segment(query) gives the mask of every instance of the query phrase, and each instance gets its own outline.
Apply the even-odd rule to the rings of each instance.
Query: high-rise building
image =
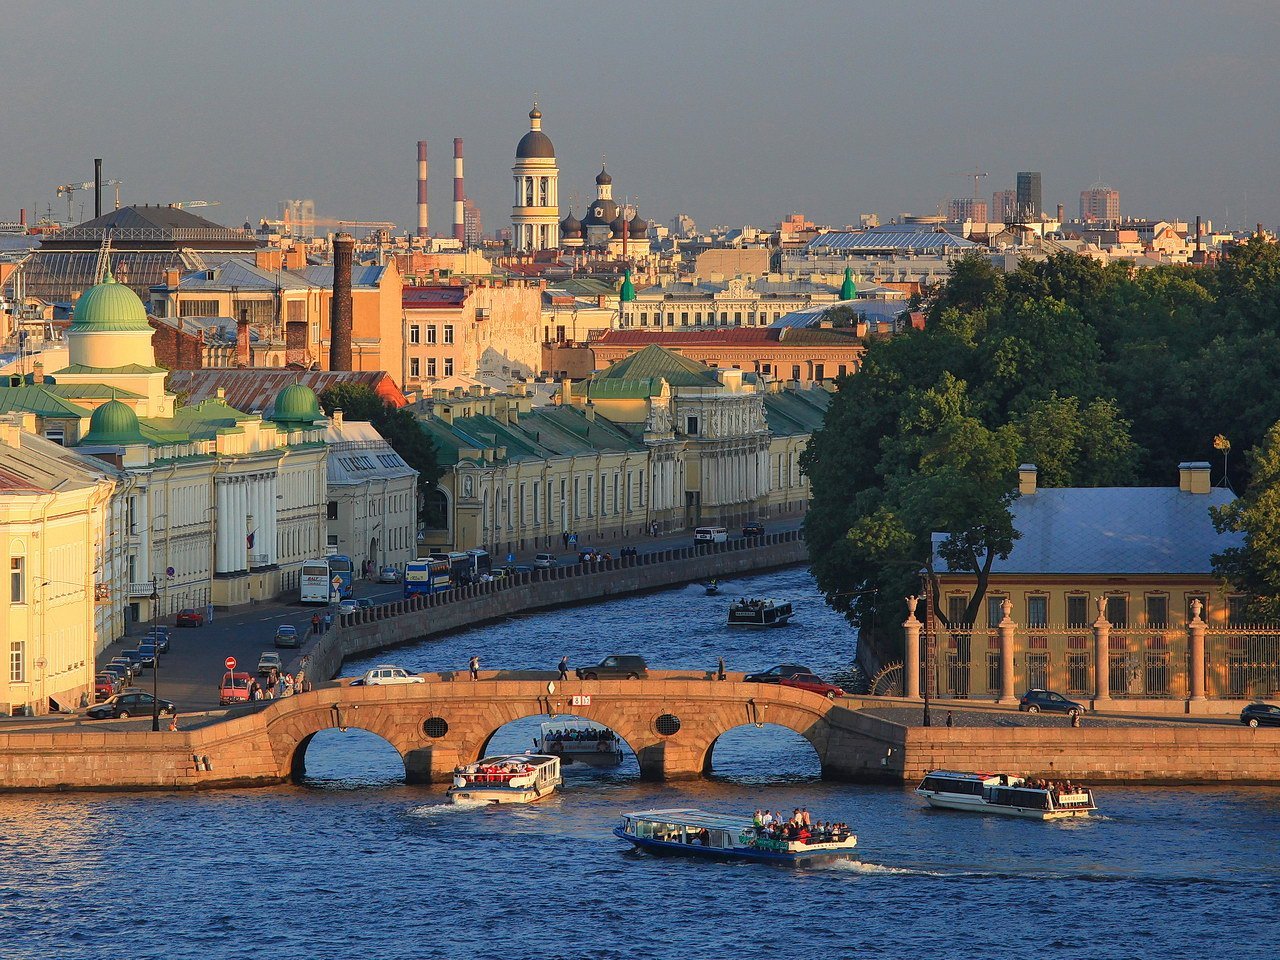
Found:
[[[1015,190],[1002,190],[993,192],[991,214],[997,222],[1008,222],[1013,218],[1017,202],[1017,195]]]
[[[480,208],[469,198],[464,199],[464,242],[467,247],[479,246],[482,238],[482,224]]]
[[[278,210],[282,233],[291,237],[305,239],[315,238],[315,204],[313,199],[291,199],[282,201],[278,205]]]
[[[1040,172],[1017,172],[1017,190],[1016,188],[1018,214],[1028,218],[1038,218],[1042,212],[1042,185]]]
[[[1081,192],[1080,197],[1080,220],[1086,222],[1101,221],[1118,222],[1120,218],[1120,200],[1119,191],[1105,186],[1095,186]]]
[[[955,221],[971,221],[975,223],[986,223],[988,216],[988,207],[986,201],[980,198],[953,198],[948,202],[947,213],[948,220]]]

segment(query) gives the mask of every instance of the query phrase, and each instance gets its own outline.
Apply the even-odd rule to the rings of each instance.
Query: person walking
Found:
[[[721,656],[718,661],[717,679],[723,682],[727,678],[725,662],[723,657]]]
[[[564,681],[568,679],[568,670],[569,664],[567,655],[563,656],[558,666],[560,680]]]
[[[478,656],[471,656],[469,663],[469,667],[470,679],[477,682],[479,678],[480,660]]]
[[[312,629],[313,635],[318,635],[320,632],[320,627],[321,619],[319,613],[314,613],[311,619]]]
[[[952,712],[948,711],[946,715],[945,724],[947,728],[951,728],[954,724]]]
[[[567,550],[569,541],[569,534],[567,530],[562,532],[562,540],[564,549]]]

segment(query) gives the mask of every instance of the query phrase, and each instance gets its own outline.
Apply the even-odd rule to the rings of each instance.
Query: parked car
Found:
[[[274,639],[274,646],[277,648],[295,648],[300,646],[300,639],[297,627],[291,624],[283,624],[276,627]]]
[[[110,663],[103,667],[100,672],[103,675],[107,675],[111,676],[115,679],[118,689],[131,682],[132,674],[124,665],[114,663]],[[119,692],[119,689],[112,692]]]
[[[91,719],[101,719],[114,718],[123,719],[133,716],[150,716],[157,701],[148,693],[136,691],[128,691],[110,697],[101,703],[89,708],[86,712],[86,716]],[[158,703],[160,716],[171,716],[175,711],[175,703],[161,699]]]
[[[832,700],[845,695],[843,689],[836,685],[823,680],[815,674],[808,672],[802,672],[783,677],[779,682],[780,686],[789,686],[820,694]]]
[[[379,582],[384,583],[398,583],[400,580],[400,571],[394,566],[389,565],[381,568],[378,578]]]
[[[370,598],[365,597],[356,599],[357,609],[371,609],[376,605],[374,600]]]
[[[144,656],[142,652],[136,648],[132,650],[124,650],[122,656],[132,665],[135,677],[148,665],[144,663]]]
[[[348,598],[340,601],[337,608],[338,615],[348,615],[356,612],[358,605],[355,599]]]
[[[1049,712],[1065,713],[1071,716],[1087,713],[1087,707],[1083,704],[1069,699],[1058,693],[1034,687],[1022,696],[1019,703],[1019,710],[1030,713]]]
[[[144,642],[139,644],[136,651],[141,656],[141,662],[144,667],[154,667],[156,659],[158,655],[156,644]]]
[[[723,543],[727,541],[727,532],[726,528],[717,526],[709,526],[695,528],[693,540],[695,545],[705,544]]]
[[[777,683],[784,678],[799,674],[808,674],[813,672],[807,667],[795,664],[780,664],[765,671],[749,674],[744,677],[744,682]]]
[[[742,537],[752,537],[764,535],[764,525],[758,521],[747,521],[742,528]]]
[[[389,685],[425,683],[425,678],[412,674],[399,666],[383,664],[367,670],[362,677],[357,679],[354,683],[364,685]]]
[[[126,683],[132,682],[139,670],[135,663],[128,658],[123,656],[118,656],[113,658],[104,669],[108,669],[115,668],[121,671],[122,680]]]
[[[272,668],[278,672],[283,672],[283,664],[280,654],[273,651],[266,651],[261,654],[257,666],[257,671],[258,675],[266,675],[270,673]]]
[[[113,673],[102,672],[95,675],[95,702],[102,702],[119,692],[121,685],[119,678]]]
[[[178,612],[175,618],[175,626],[180,627],[201,627],[204,623],[204,614],[193,608],[184,608]]]
[[[224,706],[249,701],[249,690],[252,680],[251,675],[246,672],[228,672],[223,674],[219,687],[219,703]]]
[[[532,564],[534,568],[542,569],[553,568],[558,565],[558,559],[555,553],[537,553]]]
[[[593,680],[600,679],[639,679],[647,676],[647,664],[643,657],[636,655],[611,655],[606,657],[597,665],[576,668],[575,673],[579,679]]]
[[[1280,706],[1263,703],[1253,703],[1246,706],[1242,711],[1240,718],[1241,722],[1253,728],[1265,725],[1280,726]]]
[[[157,650],[160,654],[165,654],[169,652],[171,639],[170,631],[167,626],[154,626],[147,631],[140,643],[155,643]]]

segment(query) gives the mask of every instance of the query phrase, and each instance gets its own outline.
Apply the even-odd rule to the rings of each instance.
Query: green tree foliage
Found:
[[[331,415],[335,409],[342,409],[345,420],[370,422],[409,466],[418,471],[417,486],[418,517],[420,523],[428,521],[425,512],[429,499],[443,471],[438,463],[435,445],[408,408],[392,406],[370,388],[363,385],[339,384],[324,391],[318,398],[326,415]]]
[[[1252,614],[1260,619],[1273,620],[1280,618],[1280,421],[1270,428],[1260,447],[1248,453],[1252,478],[1247,493],[1228,504],[1211,510],[1215,527],[1219,533],[1234,532],[1244,534],[1244,546],[1229,548],[1213,557],[1215,573],[1251,598]]]

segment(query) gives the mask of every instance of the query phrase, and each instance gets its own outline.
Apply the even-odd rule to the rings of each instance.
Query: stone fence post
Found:
[[[1098,619],[1093,623],[1095,663],[1095,700],[1105,702],[1110,700],[1109,683],[1109,644],[1110,624],[1105,615],[1106,598],[1102,596],[1095,598],[1098,608]]]
[[[1190,674],[1189,679],[1189,699],[1193,701],[1205,700],[1205,644],[1207,625],[1201,614],[1203,605],[1201,600],[1195,599],[1191,602],[1192,620],[1187,624]]]
[[[908,596],[906,600],[909,615],[902,625],[905,637],[903,676],[903,694],[907,699],[920,700],[920,637],[922,622],[914,615],[919,598],[915,596]]]
[[[1003,618],[997,626],[1000,648],[1000,692],[998,702],[1002,704],[1013,704],[1018,702],[1015,692],[1014,679],[1014,651],[1016,624],[1011,618],[1012,602],[1007,596],[1002,603]]]

